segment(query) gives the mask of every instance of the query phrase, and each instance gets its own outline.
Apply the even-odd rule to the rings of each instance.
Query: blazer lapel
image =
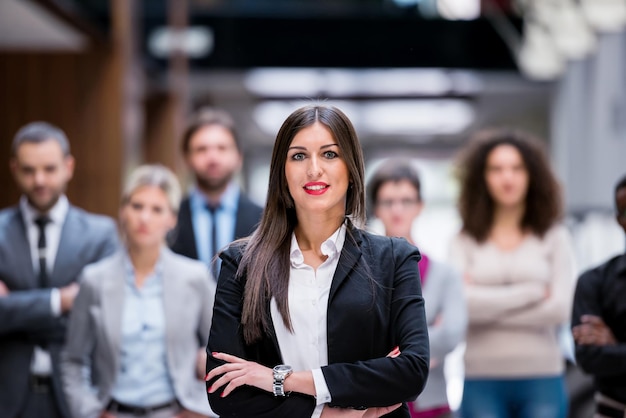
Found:
[[[174,251],[194,259],[198,259],[195,234],[193,227],[190,198],[186,198],[181,204],[179,211],[177,226],[173,232],[174,243],[172,247]]]
[[[180,272],[177,272],[173,260],[173,253],[167,248],[162,248],[161,253],[163,268],[162,272],[163,294],[163,304],[165,320],[165,335],[167,358],[169,366],[175,368],[176,364],[173,354],[177,351],[173,345],[178,341],[176,337],[175,332],[179,318],[177,311],[179,309],[184,309],[185,301],[181,289],[176,280]]]
[[[27,232],[25,222],[18,207],[16,207],[13,219],[9,225],[7,236],[13,244],[14,251],[12,256],[15,257],[15,266],[24,266],[24,271],[15,273],[25,279],[25,288],[34,288],[39,287],[38,280],[34,270],[33,265],[29,241],[28,243]]]
[[[67,266],[76,261],[76,253],[82,246],[84,234],[82,230],[82,224],[79,213],[70,205],[63,225],[60,238],[58,249],[51,276],[52,283],[58,283],[57,279],[66,284],[67,277],[57,277],[57,271],[67,272]]]
[[[361,257],[362,253],[360,247],[361,239],[360,232],[355,229],[347,229],[345,241],[335,273],[333,278],[329,295],[329,306],[332,301],[334,296],[342,285]]]
[[[113,356],[115,370],[117,370],[119,359],[119,348],[121,345],[121,336],[122,318],[124,303],[126,275],[123,252],[119,251],[110,262],[112,267],[109,277],[103,278],[102,287],[102,311],[104,330],[107,335],[110,342],[110,350]]]

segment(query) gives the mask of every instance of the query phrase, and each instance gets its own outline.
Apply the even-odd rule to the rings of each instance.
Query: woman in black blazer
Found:
[[[410,417],[406,403],[416,398],[426,383],[429,360],[428,337],[418,270],[419,252],[404,240],[372,235],[356,227],[355,223],[364,223],[365,212],[363,154],[352,124],[340,110],[330,106],[311,105],[296,110],[286,120],[278,133],[272,156],[267,204],[259,228],[249,239],[236,242],[221,254],[222,264],[207,352],[207,388],[212,409],[222,417],[379,417]]]

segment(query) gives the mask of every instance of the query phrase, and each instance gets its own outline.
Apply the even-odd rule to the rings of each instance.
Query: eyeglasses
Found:
[[[419,199],[404,198],[406,199],[386,199],[377,201],[377,206],[382,209],[386,210],[390,209],[397,204],[403,209],[408,209],[419,203]]]

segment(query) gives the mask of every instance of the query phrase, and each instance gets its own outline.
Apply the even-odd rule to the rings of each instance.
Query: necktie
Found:
[[[217,212],[220,206],[218,202],[218,204],[207,204],[207,208],[211,215],[211,231],[210,254],[210,265],[212,274],[214,279],[217,280],[218,278],[218,264],[215,258],[218,250],[217,237]]]
[[[37,226],[39,230],[38,247],[37,245],[38,250],[39,268],[39,283],[40,287],[48,287],[48,274],[47,270],[46,249],[47,245],[46,241],[45,226],[51,222],[50,218],[46,216],[40,216],[34,221]]]

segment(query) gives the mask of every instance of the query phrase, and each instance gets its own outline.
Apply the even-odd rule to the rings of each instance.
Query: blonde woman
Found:
[[[201,348],[207,344],[215,289],[207,267],[203,263],[174,254],[165,245],[166,234],[174,227],[181,193],[178,181],[172,172],[163,166],[140,166],[129,178],[122,196],[119,217],[125,248],[107,259],[86,267],[81,275],[80,290],[70,317],[66,346],[63,354],[62,373],[65,391],[72,415],[76,418],[172,417],[187,418],[211,415],[202,379],[204,373],[198,365],[204,362]]]

